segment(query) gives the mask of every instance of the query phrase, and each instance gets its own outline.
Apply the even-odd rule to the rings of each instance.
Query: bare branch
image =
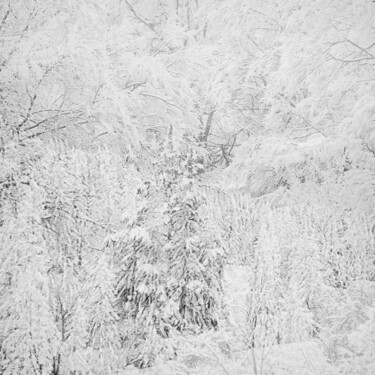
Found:
[[[200,138],[202,142],[207,142],[208,136],[209,136],[212,124],[213,118],[215,112],[213,109],[208,115],[208,116],[205,127],[204,131]]]
[[[3,62],[0,65],[0,73],[2,70],[6,65],[9,61],[13,54],[17,51],[17,47],[14,47],[10,52],[7,57],[8,58],[4,58]]]
[[[41,135],[51,132],[61,130],[67,127],[67,125],[64,125],[56,129],[48,129],[44,131],[39,132],[25,137],[21,140],[21,142],[27,139],[30,139],[35,138]]]
[[[226,152],[225,147],[223,144],[221,147],[222,154],[222,158],[226,159],[225,160],[226,167],[227,166],[229,166],[231,161],[230,160]]]
[[[97,97],[101,89],[104,85],[103,83],[99,83],[98,89],[96,90],[92,103],[93,106],[96,102]]]
[[[10,5],[8,5],[9,8],[8,9],[1,21],[0,26],[0,33],[5,24],[6,20],[8,17],[11,11]]]
[[[296,113],[291,113],[293,117],[294,116],[297,117],[303,120],[307,127],[315,130],[326,138],[328,138],[328,137],[323,131],[316,127],[312,125],[310,121],[309,121],[304,117]]]
[[[33,129],[36,128],[49,120],[53,118],[53,117],[51,118],[47,118],[29,127],[22,130],[23,131],[28,131]],[[53,116],[56,117],[58,116]]]
[[[170,101],[167,100],[151,94],[144,93],[140,93],[140,95],[148,97],[150,97],[160,100],[165,103],[176,108],[180,111],[182,112],[181,108],[175,104],[170,102]]]
[[[368,51],[364,48],[360,46],[352,41],[348,39],[345,40],[354,46],[370,56],[371,58],[375,58],[375,56]],[[371,44],[370,48],[372,46]]]
[[[155,31],[154,26],[154,25],[148,23],[140,17],[138,15],[135,11],[134,9],[128,1],[126,1],[126,3],[128,6],[130,10],[133,14],[137,20],[138,20],[149,28],[150,30]]]
[[[368,143],[364,143],[365,146],[370,153],[375,157],[375,147],[370,147]]]
[[[126,90],[130,89],[130,91],[134,91],[136,88],[144,86],[147,82],[148,81],[143,81],[145,82],[133,83],[129,83],[125,85],[127,86],[125,86],[120,90]]]
[[[330,57],[334,60],[339,61],[345,63],[350,63],[359,62],[367,60],[374,60],[375,58],[375,57],[365,57],[357,59],[349,59],[347,60],[338,58],[333,56],[334,55],[329,54]]]
[[[235,133],[233,137],[233,141],[228,153],[229,157],[230,156],[232,151],[233,151],[234,146],[240,146],[236,144],[237,138],[237,136],[245,129],[241,129],[236,133]]]
[[[26,86],[26,90],[30,98],[30,103],[26,116],[25,116],[23,121],[17,125],[17,129],[19,130],[20,129],[27,123],[31,116],[32,112],[31,112],[34,105],[35,101],[37,97],[36,93],[35,93],[32,95],[29,94],[28,89]]]

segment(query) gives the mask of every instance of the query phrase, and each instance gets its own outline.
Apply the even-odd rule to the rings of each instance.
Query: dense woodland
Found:
[[[371,375],[375,370],[375,2],[367,0],[0,0],[0,375],[158,374]],[[291,351],[312,346],[322,355],[315,365],[305,362],[299,368],[290,360],[276,360],[277,350]],[[243,293],[242,318],[233,318],[233,303],[237,292]],[[229,272],[246,275],[231,290]]]

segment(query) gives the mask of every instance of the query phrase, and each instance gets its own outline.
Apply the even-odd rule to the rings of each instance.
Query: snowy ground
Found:
[[[171,361],[165,364],[142,370],[131,368],[127,369],[126,374],[142,374],[146,375],[157,374],[163,375],[176,374],[198,374],[217,375],[221,374],[240,375],[251,375],[255,374],[253,363],[252,354],[250,350],[246,350],[226,353],[217,346],[211,344],[211,346],[202,344],[184,355],[180,357],[178,361]],[[269,375],[326,375],[334,371],[327,362],[317,343],[311,342],[302,342],[275,346],[264,353],[257,351],[255,353],[258,374]],[[263,363],[260,358],[265,355]]]
[[[157,374],[163,375],[176,374],[191,374],[214,375],[224,374],[228,375],[255,375],[253,353],[245,345],[239,328],[245,324],[246,287],[249,273],[246,267],[231,266],[225,269],[225,296],[230,307],[228,320],[229,326],[218,332],[205,334],[197,338],[188,338],[180,343],[179,355],[177,360],[142,370],[134,368],[128,368],[125,374],[142,374],[146,375]],[[274,346],[265,350],[256,350],[254,354],[257,374],[270,375],[327,375],[333,370],[326,360],[319,345],[315,342],[309,341]]]

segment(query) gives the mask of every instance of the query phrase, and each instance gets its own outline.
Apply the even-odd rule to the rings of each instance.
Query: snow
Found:
[[[244,350],[235,352],[231,352],[225,349],[225,346],[221,346],[211,343],[211,347],[207,344],[196,348],[196,351],[187,354],[178,360],[140,370],[134,367],[128,369],[120,374],[146,375],[157,374],[163,375],[176,374],[198,374],[217,375],[221,374],[240,375],[255,375],[253,367],[253,357],[250,350]],[[255,350],[255,355],[258,371],[260,370],[261,360],[262,356],[265,357],[263,365],[263,375],[328,375],[334,373],[334,367],[329,364],[324,356],[323,352],[317,343],[308,341],[306,342],[294,343],[275,346],[271,348],[267,348],[263,351],[259,350]]]
[[[231,265],[224,268],[224,292],[229,309],[228,324],[216,332],[212,332],[193,338],[180,338],[179,344],[178,359],[140,370],[134,367],[126,369],[122,374],[141,374],[145,375],[158,374],[164,375],[195,374],[220,375],[218,374],[254,375],[254,357],[258,373],[262,365],[263,375],[327,375],[333,373],[334,367],[329,364],[323,352],[323,346],[318,341],[306,341],[276,345],[262,349],[255,349],[254,353],[245,345],[244,329],[246,322],[246,296],[249,289],[249,277],[251,273],[250,267],[246,266]]]
[[[245,326],[246,320],[246,308],[247,304],[246,302],[250,279],[251,271],[250,267],[246,266],[226,266],[224,269],[224,294],[226,298],[225,302],[228,307],[229,317],[228,315],[229,324],[233,326]]]

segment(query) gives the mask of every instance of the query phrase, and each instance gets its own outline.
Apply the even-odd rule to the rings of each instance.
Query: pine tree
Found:
[[[145,367],[154,361],[156,354],[162,351],[160,339],[168,336],[168,329],[162,321],[163,311],[165,301],[164,268],[162,258],[159,251],[160,249],[154,236],[148,230],[148,219],[150,208],[147,183],[138,190],[140,201],[134,219],[129,219],[124,230],[120,231],[111,237],[110,243],[113,245],[117,270],[117,293],[119,317],[122,321],[121,332],[124,347],[127,352],[127,364],[133,364],[139,367]]]
[[[163,248],[167,264],[167,274],[166,287],[169,304],[175,320],[174,325],[180,330],[198,330],[216,327],[218,323],[218,312],[220,308],[221,280],[222,266],[220,259],[220,253],[205,231],[205,224],[200,216],[200,209],[205,203],[203,196],[199,192],[195,180],[198,174],[202,172],[203,166],[192,152],[186,154],[168,149],[164,153],[162,180],[167,203],[164,213],[166,225],[166,242]]]

